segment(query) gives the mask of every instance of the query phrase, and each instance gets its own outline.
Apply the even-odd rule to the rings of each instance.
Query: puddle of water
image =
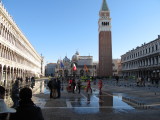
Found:
[[[113,96],[113,108],[116,109],[126,109],[131,110],[135,109],[135,108],[124,102],[122,98],[124,97],[121,96]]]
[[[80,114],[92,114],[101,112],[105,112],[109,113],[115,111],[133,110],[135,109],[135,108],[131,106],[124,101],[123,100],[123,96],[122,98],[121,94],[115,95],[114,93],[113,95],[107,94],[100,95],[96,94],[99,92],[96,91],[94,92],[92,93],[94,94],[89,95],[89,94],[85,97],[87,98],[81,98],[77,99],[67,100],[67,102],[70,102],[70,107],[72,107],[74,111]]]
[[[50,92],[48,88],[46,83],[43,81],[36,81],[35,85],[32,90],[33,92],[34,90],[34,94],[40,94],[41,93],[46,94],[50,94]]]

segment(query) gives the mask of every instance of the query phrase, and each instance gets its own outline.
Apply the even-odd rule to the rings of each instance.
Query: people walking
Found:
[[[78,91],[79,95],[81,91],[81,83],[80,78],[77,82]]]
[[[74,90],[75,90],[76,82],[75,84],[75,80],[74,78],[71,85],[72,87],[72,92],[75,93]]]
[[[116,85],[118,85],[119,81],[119,76],[115,76],[116,81]]]
[[[32,97],[32,92],[30,88],[25,88],[21,89],[19,96],[20,98],[19,105],[16,109],[16,113],[12,114],[11,113],[10,120],[44,120],[41,109],[35,105],[31,99]]]
[[[141,80],[141,86],[145,87],[145,79],[142,75]]]
[[[102,94],[102,90],[101,92],[102,86],[102,80],[99,80],[98,86],[99,90],[99,94]]]
[[[141,80],[140,76],[139,78],[138,76],[136,80],[137,85],[138,87]]]
[[[70,77],[68,84],[68,91],[71,91],[72,89],[72,81],[73,81]]]
[[[13,104],[12,108],[13,108],[17,107],[19,102],[18,103],[19,99],[19,83],[18,78],[12,86],[11,97],[11,98],[13,102]]]
[[[89,88],[91,93],[92,93],[92,90],[90,80],[88,80],[87,85],[86,93],[87,92],[88,93]]]

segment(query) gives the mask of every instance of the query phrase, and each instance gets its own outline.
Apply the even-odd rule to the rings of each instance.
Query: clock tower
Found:
[[[102,77],[103,76],[112,76],[112,41],[111,26],[111,22],[110,13],[106,0],[103,0],[102,6],[100,11],[99,14],[99,19],[98,23],[99,27],[98,32],[99,30],[99,67],[98,76]]]

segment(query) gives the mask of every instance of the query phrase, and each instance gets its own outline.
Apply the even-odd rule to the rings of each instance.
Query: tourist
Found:
[[[88,93],[89,88],[91,93],[92,93],[92,92],[90,80],[88,80],[87,85],[86,93],[87,92]]]
[[[16,110],[12,108],[8,108],[4,101],[5,93],[5,88],[2,86],[0,86],[0,120],[7,120],[7,119],[9,115],[9,113],[15,113],[16,111]]]
[[[54,99],[57,98],[57,82],[55,77],[53,80],[52,78],[52,95]]]
[[[10,119],[11,120],[44,120],[41,109],[35,105],[31,99],[32,97],[32,92],[30,88],[24,88],[22,89],[21,90],[19,96],[20,98],[19,105],[16,109],[16,113],[11,114]]]
[[[60,98],[61,96],[61,91],[60,93],[61,87],[61,82],[59,78],[57,81],[57,91],[58,95],[57,98]]]
[[[77,82],[78,92],[80,95],[81,87],[81,83],[80,78]]]
[[[138,87],[139,85],[140,79],[141,78],[137,76],[136,82],[137,84]]]
[[[117,86],[119,82],[119,76],[115,76],[116,82]]]
[[[76,83],[74,78],[71,85],[72,87],[72,92],[75,93],[74,91],[75,89]]]
[[[13,104],[12,108],[14,108],[18,106],[19,96],[19,83],[18,78],[12,86],[11,97],[11,98],[13,102]]]
[[[47,85],[50,91],[50,98],[54,97],[52,95],[52,79],[50,80],[49,81]]]
[[[145,87],[145,79],[142,75],[141,80],[141,86]]]

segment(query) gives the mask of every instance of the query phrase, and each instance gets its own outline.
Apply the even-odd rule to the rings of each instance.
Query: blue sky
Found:
[[[5,7],[10,14],[16,22],[16,23],[40,55],[42,53],[45,58],[46,62],[56,62],[59,58],[63,59],[66,54],[70,59],[77,49],[82,56],[89,55],[93,56],[94,61],[98,61],[98,27],[99,11],[101,7],[102,0],[2,0]],[[120,56],[130,50],[139,46],[145,42],[146,43],[155,39],[160,35],[160,0],[107,0],[108,5],[111,13],[112,23],[112,45],[113,58],[120,58]]]

